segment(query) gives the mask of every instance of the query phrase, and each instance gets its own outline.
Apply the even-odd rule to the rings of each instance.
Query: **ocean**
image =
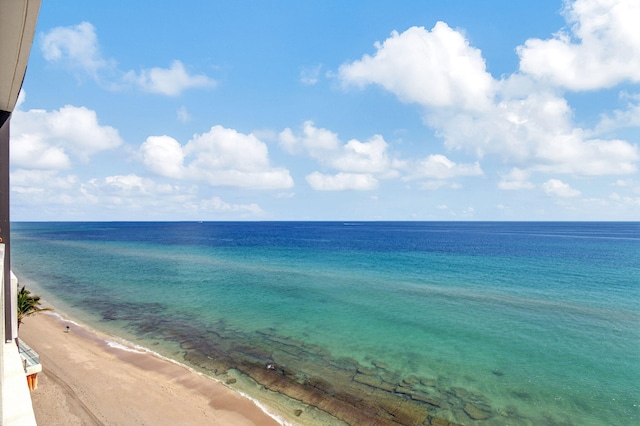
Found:
[[[271,401],[301,424],[424,424],[505,425],[640,425],[640,223],[492,222],[130,222],[101,223],[12,223],[12,268],[21,281],[66,314],[98,330],[118,336],[201,371],[258,400]]]

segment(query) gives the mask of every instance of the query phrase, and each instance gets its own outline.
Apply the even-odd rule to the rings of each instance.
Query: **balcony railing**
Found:
[[[34,350],[21,340],[19,340],[18,350],[23,363],[24,370],[26,375],[35,374],[42,371],[42,367],[40,363],[40,358],[38,354]]]

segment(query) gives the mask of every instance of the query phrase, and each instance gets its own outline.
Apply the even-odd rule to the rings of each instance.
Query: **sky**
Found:
[[[239,1],[153,0],[90,2],[43,0],[24,84],[11,124],[11,220],[16,221],[94,221],[361,220],[640,221],[640,1],[635,0],[441,1],[407,0]]]

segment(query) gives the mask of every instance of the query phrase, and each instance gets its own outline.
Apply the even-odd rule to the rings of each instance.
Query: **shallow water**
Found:
[[[352,424],[362,420],[358,413],[366,412],[383,421],[416,424],[436,417],[463,424],[528,424],[629,425],[640,421],[637,391],[640,377],[640,223],[270,223],[12,223],[12,267],[22,282],[32,284],[47,298],[92,325],[140,342],[214,375],[252,378],[266,387],[317,406]]]

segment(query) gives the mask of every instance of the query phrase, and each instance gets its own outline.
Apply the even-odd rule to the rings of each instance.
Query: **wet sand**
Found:
[[[133,351],[108,345],[109,338],[74,324],[56,316],[42,313],[26,319],[20,329],[19,337],[39,353],[43,369],[38,375],[38,388],[31,393],[37,423],[43,425],[152,425],[169,424],[192,425],[278,425],[279,423],[263,411],[252,401],[211,379],[190,370],[185,367],[146,352]],[[71,331],[65,331],[68,324]]]

